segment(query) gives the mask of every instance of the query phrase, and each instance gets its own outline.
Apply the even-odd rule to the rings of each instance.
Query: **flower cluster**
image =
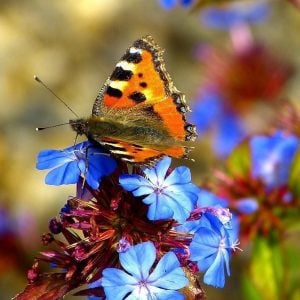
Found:
[[[154,167],[142,168],[134,166],[130,171],[127,165],[108,156],[97,146],[85,142],[61,151],[52,150],[42,151],[38,157],[37,168],[42,169],[51,169],[45,180],[49,184],[69,184],[77,181],[77,195],[67,201],[66,205],[61,209],[59,217],[52,218],[49,223],[49,233],[43,235],[42,240],[50,249],[41,252],[41,256],[37,258],[28,273],[29,285],[15,299],[31,299],[40,297],[58,299],[74,289],[89,284],[86,288],[75,294],[108,299],[124,299],[130,297],[136,299],[183,299],[192,291],[192,298],[204,299],[204,293],[199,282],[198,273],[205,272],[204,283],[218,287],[223,287],[225,283],[225,271],[229,275],[229,262],[231,254],[237,247],[236,231],[231,222],[231,215],[228,209],[212,204],[202,196],[202,190],[192,183],[190,170],[183,166],[170,169],[171,159],[166,157],[157,162]],[[49,273],[43,273],[40,268],[42,262],[47,263],[53,270]]]
[[[255,131],[246,121],[249,117],[249,111],[255,110],[255,104],[260,103],[268,104],[275,101],[293,73],[289,64],[272,50],[266,47],[263,43],[255,41],[248,25],[264,20],[268,14],[269,8],[267,4],[262,2],[248,4],[239,2],[234,4],[220,8],[206,8],[201,14],[201,19],[204,26],[227,30],[229,34],[230,49],[219,49],[211,45],[200,45],[197,54],[203,68],[203,80],[193,105],[193,120],[196,124],[200,135],[209,131],[213,131],[213,150],[219,156],[224,157],[228,156],[235,146],[239,143],[248,135]]]
[[[299,147],[299,138],[293,134],[279,130],[270,135],[262,135],[254,136],[234,150],[228,160],[227,168],[226,172],[217,171],[216,174],[217,181],[214,186],[217,195],[211,194],[211,197],[221,205],[230,207],[231,211],[238,216],[240,223],[240,233],[242,240],[247,241],[252,240],[257,234],[266,237],[271,235],[279,237],[286,231],[285,220],[291,221],[299,212],[300,207],[298,201],[299,194],[297,186],[297,179],[299,175],[298,169],[299,159],[297,155]]]

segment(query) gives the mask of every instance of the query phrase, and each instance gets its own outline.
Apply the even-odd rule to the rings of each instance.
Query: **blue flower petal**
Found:
[[[121,175],[119,181],[124,189],[132,192],[136,196],[140,196],[149,195],[142,200],[145,204],[150,205],[147,216],[151,220],[156,220],[173,218],[179,222],[183,222],[189,216],[197,201],[198,197],[199,188],[191,183],[191,175],[190,170],[186,167],[177,167],[166,177],[167,172],[171,163],[171,158],[165,157],[152,168],[145,168],[144,173],[146,178],[138,175]]]
[[[207,207],[216,206],[218,205],[222,207],[226,207],[228,206],[228,202],[226,199],[218,197],[213,193],[207,190],[203,189],[202,188],[198,195],[198,199],[197,206],[200,207]]]
[[[149,272],[156,258],[156,250],[152,242],[145,242],[140,244],[133,246],[128,250],[119,254],[121,264],[123,268],[131,274],[131,275],[117,269],[108,268],[103,271],[102,285],[104,289],[107,299],[128,299],[132,300],[141,299],[156,299],[160,300],[175,299],[184,299],[183,295],[173,290],[179,289],[188,284],[188,282],[176,256],[172,251],[163,256],[156,266],[152,274],[149,277]]]
[[[132,274],[135,278],[144,279],[148,277],[150,269],[154,263],[156,256],[156,250],[154,246],[151,242],[145,242],[130,248],[125,252],[120,253],[120,262],[122,266],[128,273]]]
[[[185,298],[185,296],[179,292],[178,291],[170,290],[165,290],[161,289],[158,291],[160,292],[155,294],[155,298],[153,299],[162,300],[171,300],[169,299],[176,300],[184,300]],[[135,300],[137,299],[133,299],[131,300]]]
[[[166,198],[168,198],[164,195],[159,195],[159,197],[155,194],[151,194],[142,201],[146,204],[150,204],[148,211],[147,216],[149,220],[162,220],[172,218],[173,214],[173,212],[168,206],[166,202]]]
[[[172,8],[176,5],[176,1],[178,0],[159,0],[160,3],[163,8],[168,10]]]
[[[164,182],[164,186],[169,186],[178,184],[181,185],[192,182],[191,181],[191,174],[190,169],[184,166],[181,166],[174,169],[165,180]]]
[[[227,275],[230,275],[229,262],[232,246],[231,238],[235,237],[235,230],[227,230],[218,219],[218,218],[205,212],[205,219],[203,223],[207,226],[200,227],[195,234],[190,245],[190,259],[197,262],[199,270],[203,271],[207,270],[204,276],[204,282],[211,285],[219,287],[223,287],[225,282],[225,268],[226,266]]]
[[[52,185],[73,184],[77,183],[79,179],[80,173],[80,171],[76,162],[77,161],[73,161],[69,163],[62,165],[59,167],[54,169],[48,173],[45,179],[46,184]]]
[[[172,252],[168,252],[161,258],[151,275],[149,276],[148,281],[157,287],[168,289],[180,289],[187,285],[189,281],[186,277],[175,254]]]
[[[238,240],[239,236],[240,225],[240,221],[238,217],[234,215],[233,215],[231,220],[228,225],[227,223],[226,230],[227,235],[228,233],[228,241],[230,244],[231,245],[235,244]]]
[[[97,189],[99,186],[100,181],[103,176],[108,175],[109,175],[116,169],[117,165],[116,161],[112,158],[104,155],[100,152],[95,152],[96,149],[94,149],[93,153],[89,154],[88,157],[88,163],[87,174],[86,178],[87,182],[93,189]]]
[[[183,6],[187,6],[191,5],[194,1],[195,0],[182,0],[180,1],[182,5]]]
[[[36,167],[39,169],[48,169],[55,168],[50,171],[46,177],[46,183],[56,185],[77,183],[81,176],[85,176],[89,185],[95,189],[99,187],[100,180],[104,176],[109,175],[114,171],[117,166],[116,161],[112,158],[102,154],[103,150],[87,141],[62,150],[46,150],[39,153]]]
[[[165,198],[166,203],[165,204],[173,211],[173,215],[172,218],[180,223],[182,223],[189,217],[191,212],[194,207],[194,203],[195,202],[191,201],[191,197],[189,197],[183,193],[179,194],[173,193],[168,193]],[[160,201],[161,203],[161,198]]]
[[[246,214],[250,214],[256,212],[259,207],[259,205],[256,199],[254,198],[245,198],[243,199],[239,199],[236,203],[236,207],[239,212]]]
[[[206,284],[221,288],[223,288],[225,284],[225,276],[224,261],[229,261],[229,257],[227,251],[221,252],[220,250],[217,255],[215,260],[207,270],[204,276],[203,280]],[[231,274],[227,274],[228,276]]]
[[[223,109],[222,99],[218,93],[213,90],[209,89],[205,89],[201,91],[200,98],[195,101],[193,106],[192,113],[192,121],[196,124],[198,133],[202,134],[212,127],[218,122],[220,114]]]
[[[191,255],[190,259],[194,261],[196,261],[205,260],[207,257],[216,256],[217,254],[220,242],[220,237],[217,233],[210,229],[208,228],[202,227],[201,226],[196,233],[190,246]]]
[[[175,227],[175,230],[178,232],[184,232],[192,234],[196,234],[195,233],[199,228],[199,220],[196,220],[192,221],[187,221],[180,225]]]
[[[138,281],[137,279],[121,270],[113,268],[107,268],[103,270],[102,285],[104,289],[106,295],[106,299],[109,300],[124,299],[125,296],[129,293],[133,291],[135,283],[136,285]]]
[[[40,170],[42,170],[52,168],[56,166],[64,164],[74,160],[75,158],[74,154],[66,152],[67,151],[57,150],[44,150],[40,152],[39,152],[37,160],[36,168]]]
[[[295,136],[291,135],[287,135],[280,131],[276,131],[272,136],[257,136],[252,138],[250,142],[252,161],[252,173],[253,177],[262,179],[265,184],[270,188],[279,187],[287,183],[291,164],[293,160],[299,145],[299,139]]]
[[[219,128],[218,132],[216,134],[213,147],[215,152],[221,157],[225,157],[230,154],[233,149],[240,143],[245,136],[245,129],[244,129],[241,121],[234,115],[230,113],[224,113],[218,124]]]
[[[144,171],[144,173],[149,180],[149,181],[155,185],[158,185],[159,183],[164,181],[165,179],[166,174],[171,164],[171,158],[166,156],[163,159],[156,163],[154,167],[152,168],[146,168]]]
[[[127,191],[131,191],[133,192],[135,196],[140,196],[149,194],[153,192],[154,188],[152,184],[145,178],[139,175],[133,174],[134,175],[122,174],[119,179],[119,181],[122,187]]]
[[[150,205],[148,211],[147,217],[151,220],[159,220],[171,218],[179,222],[184,222],[189,216],[191,212],[194,207],[194,202],[190,200],[193,197],[189,197],[183,193],[179,194],[175,193],[166,193],[168,194],[162,193],[164,194],[151,194],[144,199],[143,200],[144,203]]]

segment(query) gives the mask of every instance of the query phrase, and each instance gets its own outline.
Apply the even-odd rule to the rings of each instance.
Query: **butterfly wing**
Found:
[[[173,145],[168,145],[163,149],[157,149],[153,146],[149,145],[138,144],[138,151],[133,145],[135,141],[121,140],[113,140],[113,144],[118,142],[121,146],[122,150],[111,147],[110,151],[122,158],[126,158],[133,162],[142,163],[146,161],[150,161],[165,154],[175,157],[181,157],[185,155],[187,149],[182,144],[183,141],[195,140],[196,136],[195,126],[186,122],[185,113],[190,110],[185,101],[184,95],[177,90],[165,68],[162,56],[163,52],[149,35],[134,42],[121,59],[112,74],[103,87],[95,101],[92,112],[93,116],[97,117],[108,111],[117,119],[119,114],[125,111],[139,112],[146,111],[145,124],[151,119],[155,120],[157,127],[163,128],[174,141]],[[111,142],[113,137],[107,136],[105,139],[101,138],[103,142]]]
[[[112,153],[127,162],[151,166],[155,161],[159,160],[162,156],[166,155],[179,158],[185,156],[189,150],[185,147],[171,146],[162,150],[158,150],[145,146],[140,146],[139,144],[135,144],[107,137],[102,139],[98,142],[102,145]]]

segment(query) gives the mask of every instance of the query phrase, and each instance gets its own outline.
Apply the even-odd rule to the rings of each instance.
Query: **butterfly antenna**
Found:
[[[78,118],[80,117],[75,113],[73,109],[66,104],[55,92],[54,94],[54,91],[47,86],[38,76],[34,75],[34,79],[39,83],[44,86],[47,90],[57,98],[62,104]],[[59,126],[60,126],[60,125],[56,125],[52,127]]]
[[[38,127],[37,126],[36,131],[39,131],[47,129],[61,126],[66,125],[70,124],[69,123],[68,121],[67,123],[63,123],[49,126],[43,127]]]

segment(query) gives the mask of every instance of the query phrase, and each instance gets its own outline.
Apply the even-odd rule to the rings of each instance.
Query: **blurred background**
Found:
[[[133,0],[124,1],[116,0],[105,0],[2,1],[0,5],[0,147],[1,176],[0,181],[0,299],[8,299],[23,289],[26,283],[26,270],[31,266],[34,256],[43,247],[40,242],[40,235],[48,230],[48,220],[57,214],[69,196],[75,193],[74,186],[53,187],[44,184],[45,172],[35,170],[36,155],[42,149],[62,149],[73,144],[76,135],[66,126],[36,132],[35,128],[67,122],[74,116],[32,77],[36,74],[77,112],[82,117],[89,116],[95,98],[105,80],[111,73],[115,65],[132,42],[143,35],[150,34],[165,51],[165,60],[167,68],[179,90],[185,93],[188,103],[195,106],[199,97],[199,90],[207,78],[207,71],[216,61],[206,56],[204,50],[213,48],[221,53],[232,53],[232,35],[227,31],[209,27],[201,21],[201,9],[178,6],[167,10],[156,0],[147,1]],[[299,10],[284,1],[272,1],[272,8],[267,19],[251,27],[252,39],[260,42],[282,61],[291,67],[293,76],[287,71],[282,75],[288,79],[275,96],[279,99],[289,98],[296,103],[300,98],[299,74],[300,60],[300,15]],[[192,155],[196,163],[181,161],[175,163],[191,166],[194,182],[199,184],[209,177],[213,168],[220,163],[220,156],[211,151],[211,140],[215,130],[199,138]],[[269,125],[278,106],[268,103],[260,103],[250,111],[249,107],[243,108],[243,116],[248,130],[264,130]],[[239,271],[247,257],[247,248],[242,256],[233,261],[232,275],[226,283],[225,289],[219,290],[205,287],[209,299],[241,299],[239,292]],[[65,299],[74,299],[70,295]]]

